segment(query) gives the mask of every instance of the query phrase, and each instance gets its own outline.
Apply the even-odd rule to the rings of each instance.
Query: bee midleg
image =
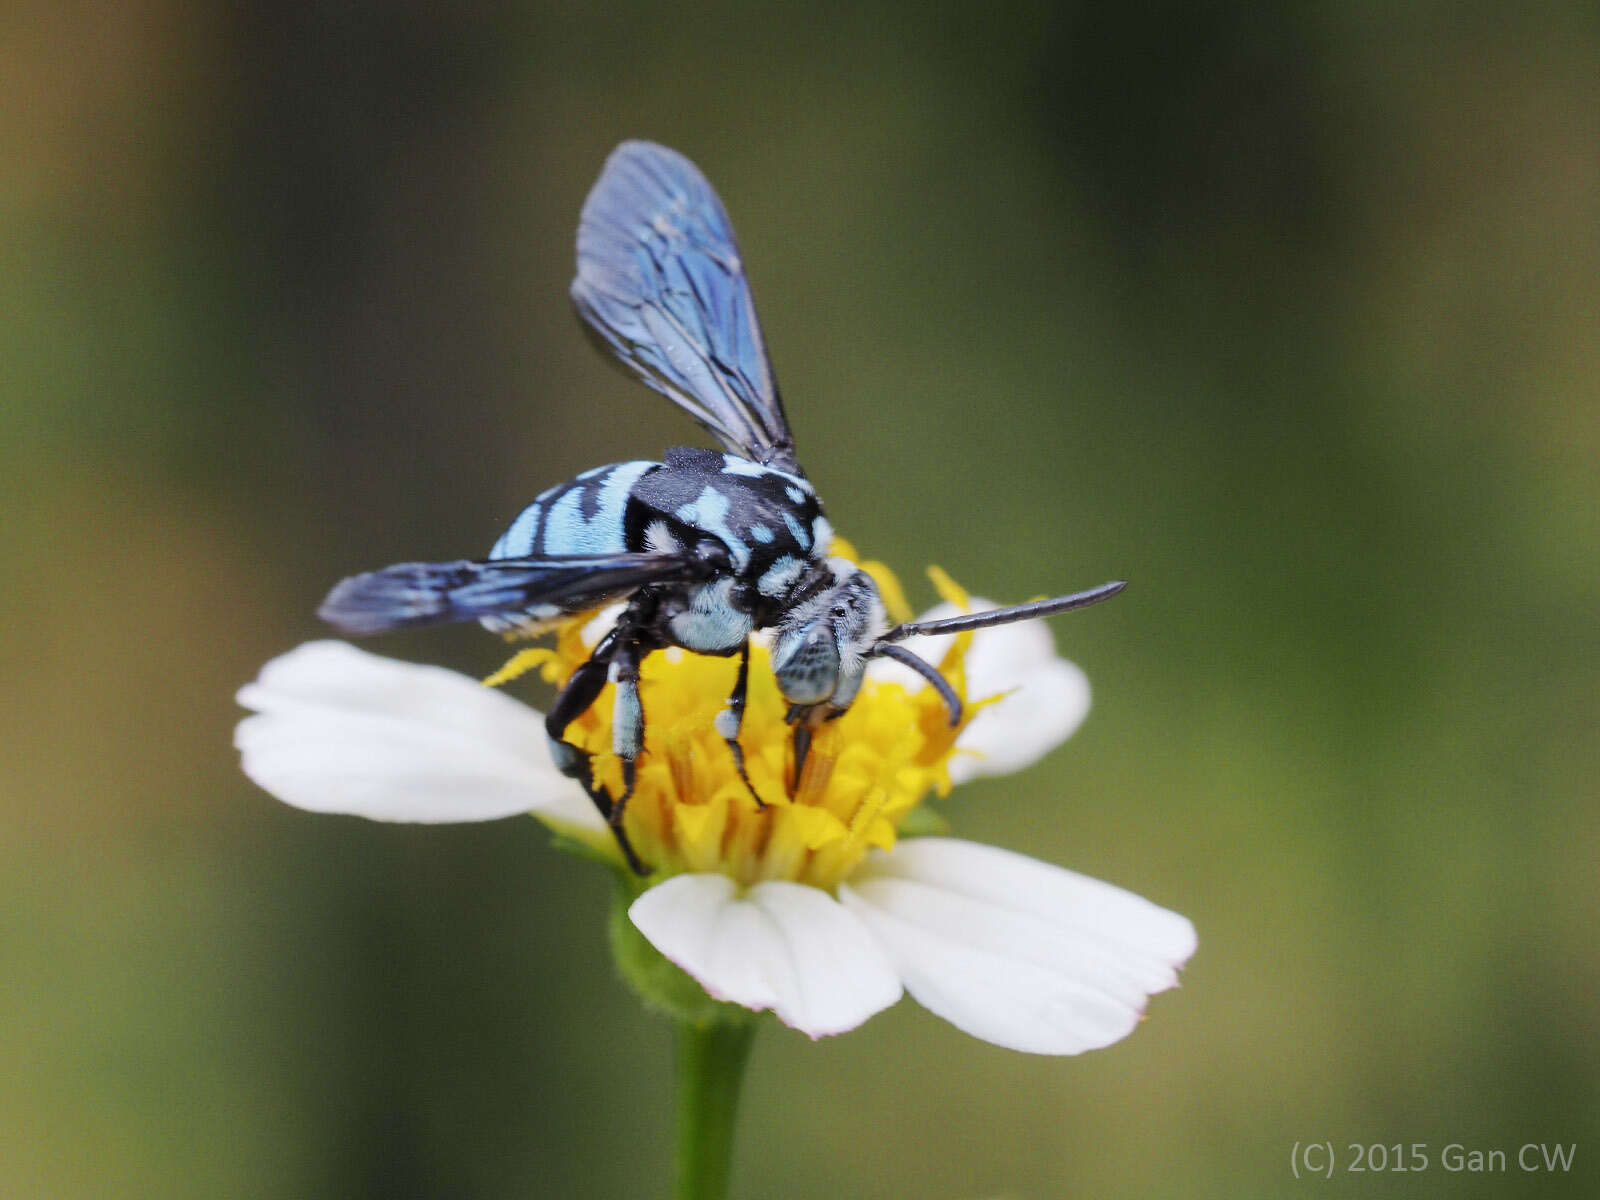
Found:
[[[620,639],[611,660],[610,678],[617,685],[613,710],[613,752],[621,763],[624,791],[614,804],[607,820],[620,832],[626,805],[635,788],[637,760],[643,749],[644,715],[639,694],[639,670],[643,652],[638,640],[626,636]]]
[[[749,669],[749,643],[747,639],[741,646],[739,666],[733,691],[726,700],[725,707],[713,720],[714,728],[727,744],[734,760],[740,779],[759,808],[767,807],[753,787],[748,775],[742,746],[738,741],[747,700]]]
[[[545,720],[551,756],[559,771],[579,782],[610,826],[627,863],[636,874],[646,875],[650,872],[634,852],[620,823],[622,805],[594,782],[591,754],[563,737],[569,725],[595,702],[607,681],[608,672],[620,641],[614,630],[602,640],[589,659],[577,668],[557,696]],[[631,792],[631,773],[625,764],[625,778]]]

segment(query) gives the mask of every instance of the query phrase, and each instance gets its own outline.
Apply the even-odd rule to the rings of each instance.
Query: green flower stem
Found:
[[[676,1143],[675,1200],[723,1200],[727,1196],[739,1094],[757,1022],[741,1015],[730,1019],[679,1022],[676,1058]]]
[[[723,1200],[727,1196],[739,1091],[759,1017],[741,1007],[712,999],[702,987],[653,947],[629,920],[628,908],[647,885],[627,871],[618,871],[608,931],[614,959],[622,976],[649,1009],[671,1017],[677,1029],[676,1070],[676,1164],[674,1197],[678,1200]]]

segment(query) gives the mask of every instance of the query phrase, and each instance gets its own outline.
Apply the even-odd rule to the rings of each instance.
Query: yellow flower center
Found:
[[[794,774],[793,730],[784,719],[789,706],[778,691],[765,644],[752,643],[747,705],[739,740],[759,805],[740,778],[730,749],[712,725],[736,683],[737,657],[719,658],[670,649],[648,656],[641,668],[640,695],[645,717],[644,752],[637,762],[637,781],[623,818],[632,846],[657,875],[718,871],[746,884],[764,880],[791,880],[829,889],[849,875],[870,847],[893,847],[902,822],[931,791],[944,795],[951,785],[946,767],[973,706],[965,705],[962,724],[951,728],[945,706],[934,689],[866,679],[850,710],[816,730],[798,778]],[[494,687],[534,668],[549,682],[563,683],[587,658],[592,647],[582,634],[593,613],[562,622],[555,647],[524,650],[485,682]],[[595,781],[613,797],[622,794],[621,764],[610,751],[614,686],[608,684],[596,702],[567,728],[565,739],[592,755]],[[898,583],[883,564],[868,562],[861,567],[873,576],[894,620],[911,619]],[[972,635],[963,634],[937,665],[965,702],[964,660]],[[929,571],[943,597],[965,607],[967,596],[935,567]],[[831,551],[855,559],[852,547],[836,538]]]

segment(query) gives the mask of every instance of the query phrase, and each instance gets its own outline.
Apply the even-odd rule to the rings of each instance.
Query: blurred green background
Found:
[[[322,633],[311,611],[336,577],[395,560],[480,554],[532,493],[581,469],[699,439],[668,405],[609,369],[580,335],[565,296],[579,204],[615,141],[649,136],[696,158],[732,211],[805,461],[842,533],[896,566],[925,604],[927,562],[1008,601],[1128,577],[1125,597],[1054,623],[1061,649],[1089,670],[1097,704],[1079,737],[1024,775],[963,788],[945,807],[958,830],[1123,884],[1193,917],[1202,945],[1184,980],[1125,1044],[1078,1059],[1033,1059],[967,1039],[908,1003],[827,1043],[770,1030],[756,1047],[735,1183],[741,1197],[1592,1196],[1600,1179],[1600,945],[1597,941],[1600,471],[1600,20],[1593,5],[919,4],[609,8],[563,4],[18,4],[0,14],[0,550],[0,1195],[57,1198],[658,1196],[669,1153],[669,1036],[613,979],[601,933],[609,881],[549,849],[533,821],[411,829],[292,812],[243,780],[230,747],[234,692],[267,658]],[[1288,1162],[1295,1141],[1428,1144],[1431,1171],[1295,1183]],[[1436,1161],[1445,1144],[1515,1150],[1525,1142],[1579,1143],[1571,1175],[1450,1175]],[[459,630],[389,639],[383,651],[483,673],[501,654],[491,638]]]

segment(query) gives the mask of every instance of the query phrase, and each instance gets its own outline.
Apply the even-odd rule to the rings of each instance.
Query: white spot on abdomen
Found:
[[[624,515],[632,485],[657,464],[645,461],[618,464],[610,469],[594,494],[594,516],[586,517],[582,510],[582,498],[587,488],[575,487],[565,493],[550,507],[545,519],[541,550],[547,554],[588,554],[613,553],[625,550]]]

